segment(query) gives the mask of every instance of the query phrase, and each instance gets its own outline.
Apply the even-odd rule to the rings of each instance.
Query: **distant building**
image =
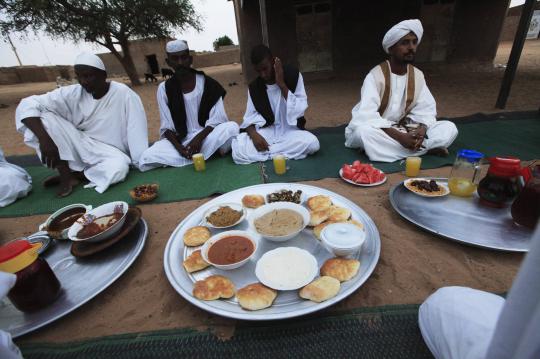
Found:
[[[169,68],[165,61],[166,57],[165,46],[170,39],[145,39],[141,40],[134,40],[130,42],[130,52],[138,74],[141,78],[145,73],[160,74],[162,68]],[[240,51],[239,46],[228,46],[220,48],[218,52],[207,52],[199,53],[192,51],[193,61],[193,67],[197,68],[236,63],[240,63]],[[103,61],[109,75],[125,75],[124,69],[120,62],[111,52],[105,53],[97,54]]]
[[[517,29],[521,16],[523,5],[519,5],[511,8],[508,10],[507,15],[505,19],[503,29],[500,37],[500,41],[512,41],[514,40]],[[533,8],[537,11],[540,10],[540,3],[538,0]]]
[[[296,64],[302,72],[323,72],[344,70],[361,66],[372,66],[386,58],[381,43],[384,34],[391,26],[404,19],[419,18],[424,26],[424,37],[418,51],[417,61],[422,62],[444,61],[461,62],[475,61],[482,62],[492,61],[497,51],[499,38],[510,0],[386,0],[368,1],[344,0],[233,0],[240,45],[242,49],[241,59],[247,77],[251,79],[254,75],[249,59],[250,49],[255,45],[263,42],[263,33],[267,31],[269,45],[275,54],[288,63]]]

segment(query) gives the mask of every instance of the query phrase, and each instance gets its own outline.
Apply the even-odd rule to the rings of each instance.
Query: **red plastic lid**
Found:
[[[511,177],[520,176],[521,172],[521,162],[518,158],[514,157],[494,157],[490,159],[490,166],[488,172],[497,176],[506,177]]]
[[[33,248],[31,244],[27,240],[22,239],[16,240],[8,243],[0,247],[0,263],[4,262],[13,258],[24,252],[29,249]]]

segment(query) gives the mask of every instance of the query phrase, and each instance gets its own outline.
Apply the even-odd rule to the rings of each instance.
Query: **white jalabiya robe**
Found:
[[[177,150],[169,140],[164,137],[165,130],[170,130],[176,132],[173,120],[168,106],[168,102],[164,81],[158,86],[157,97],[160,113],[160,131],[161,139],[155,143],[142,154],[140,170],[145,171],[161,166],[170,166],[179,167],[188,165],[194,162],[191,160],[181,156]],[[201,150],[206,160],[219,149],[222,154],[226,153],[230,150],[232,138],[238,134],[239,128],[237,124],[233,121],[229,121],[225,111],[222,98],[219,99],[210,111],[209,117],[205,124],[214,128],[212,132],[204,139]],[[205,79],[203,75],[197,73],[196,78],[196,84],[194,90],[186,94],[182,94],[185,106],[186,116],[187,135],[182,141],[182,145],[187,145],[198,133],[204,129],[198,122],[198,116],[201,99],[204,91],[204,85]]]
[[[410,156],[422,155],[432,148],[449,147],[457,136],[457,128],[451,121],[436,121],[436,103],[425,82],[423,75],[420,70],[415,69],[415,73],[417,93],[408,113],[405,114],[407,82],[407,75],[398,75],[391,73],[390,78],[390,95],[387,107],[382,116],[378,111],[381,101],[381,92],[373,69],[365,78],[361,91],[361,101],[352,109],[352,118],[345,131],[345,146],[352,148],[363,148],[371,161],[392,162]],[[417,151],[409,150],[385,133],[381,128],[389,128],[397,124],[406,115],[415,123],[423,124],[427,126],[426,138],[423,143],[424,148]]]
[[[83,171],[90,183],[85,187],[95,187],[97,192],[102,193],[112,184],[122,181],[128,173],[130,164],[138,167],[140,156],[148,146],[147,123],[143,105],[138,95],[126,85],[111,81],[109,91],[100,99],[96,100],[78,84],[59,88],[43,95],[32,96],[22,100],[16,110],[16,125],[19,132],[23,133],[25,143],[36,150],[37,154],[41,158],[38,139],[21,121],[29,117],[40,117],[44,127],[58,148],[61,159],[67,161],[70,168],[75,171]]]
[[[247,133],[241,133],[232,141],[232,152],[233,160],[238,164],[245,164],[268,160],[279,153],[289,159],[301,159],[318,151],[320,147],[317,137],[311,133],[297,128],[297,118],[302,117],[308,106],[302,75],[300,73],[294,94],[290,90],[285,100],[278,85],[266,85],[269,100],[275,119],[274,124],[263,128],[266,122],[262,115],[255,109],[249,91],[246,111],[240,128],[244,129],[254,124],[258,132],[269,143],[269,151],[258,152],[251,139]]]
[[[26,196],[31,189],[32,180],[29,174],[22,168],[13,164],[8,163],[5,158],[2,150],[0,147],[0,207],[4,207],[14,202],[19,198]]]
[[[539,358],[540,346],[538,334],[540,330],[540,253],[540,228],[537,228],[530,241],[531,247],[513,283],[506,300],[492,293],[461,287],[444,287],[429,296],[419,309],[419,326],[424,339],[435,358],[454,359],[534,359]]]

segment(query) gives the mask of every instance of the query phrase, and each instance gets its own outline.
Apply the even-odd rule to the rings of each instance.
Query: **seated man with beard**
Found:
[[[16,126],[18,131],[24,135],[24,143],[35,149],[43,164],[58,171],[60,175],[45,179],[44,185],[60,185],[58,196],[68,196],[81,179],[86,179],[90,182],[84,187],[95,187],[96,192],[103,193],[110,185],[124,180],[128,173],[130,164],[138,167],[140,154],[148,147],[147,124],[144,108],[138,95],[126,85],[114,81],[106,82],[107,74],[103,62],[95,54],[81,53],[75,60],[74,71],[80,84],[62,87],[42,95],[31,96],[22,100],[16,110]]]
[[[423,35],[423,29],[420,20],[405,20],[392,27],[385,35],[382,44],[384,49],[389,55],[389,59],[372,69],[365,78],[361,92],[361,101],[352,109],[352,118],[345,131],[345,147],[363,149],[371,161],[392,162],[410,156],[417,156],[429,153],[443,156],[449,154],[447,149],[457,136],[457,127],[450,121],[436,121],[436,103],[426,84],[423,73],[412,65],[418,45]]]
[[[167,43],[166,48],[167,56],[166,63],[175,70],[175,75],[158,85],[157,96],[160,113],[160,139],[144,152],[141,157],[141,170],[145,171],[162,166],[169,166],[180,167],[192,164],[192,156],[197,153],[202,153],[206,160],[217,151],[223,155],[230,151],[232,138],[238,134],[239,130],[237,123],[228,120],[224,107],[223,99],[226,93],[222,86],[215,80],[201,72],[191,68],[193,60],[187,44],[184,40],[175,40]]]

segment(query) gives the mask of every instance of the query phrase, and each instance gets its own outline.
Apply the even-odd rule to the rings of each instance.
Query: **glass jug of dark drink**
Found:
[[[502,208],[511,204],[523,187],[523,171],[519,159],[514,157],[494,157],[489,159],[490,165],[487,174],[479,183],[477,190],[481,203],[488,206]]]
[[[536,228],[540,215],[540,165],[536,165],[532,171],[530,177],[524,179],[527,181],[524,187],[512,205],[511,210],[511,214],[514,221],[519,224],[532,229]]]

